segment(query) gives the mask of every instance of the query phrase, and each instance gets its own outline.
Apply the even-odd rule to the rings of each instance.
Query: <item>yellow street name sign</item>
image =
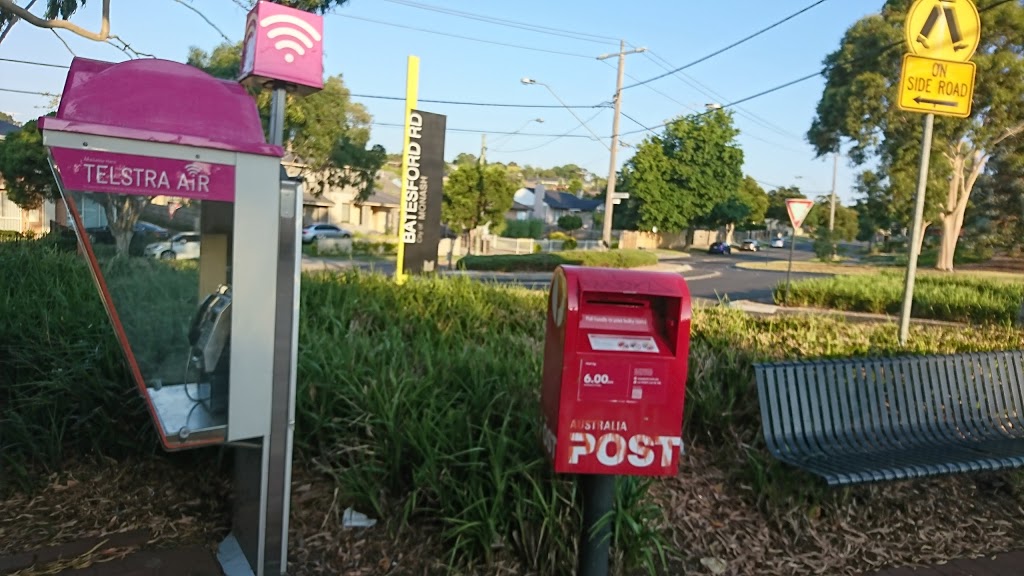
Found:
[[[976,65],[972,62],[957,62],[945,61],[905,54],[899,88],[898,108],[903,111],[927,113],[963,118],[970,116],[975,82]]]
[[[910,52],[918,56],[950,61],[968,62],[979,46],[981,31],[980,15],[972,0],[916,0],[909,9],[905,23],[905,34]]]

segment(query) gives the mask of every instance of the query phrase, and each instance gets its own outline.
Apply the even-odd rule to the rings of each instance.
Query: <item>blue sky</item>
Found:
[[[524,75],[548,84],[561,99],[571,105],[590,105],[610,101],[616,84],[615,59],[599,62],[595,56],[617,50],[617,42],[589,42],[490,24],[382,0],[354,0],[325,19],[325,71],[341,75],[354,94],[404,96],[406,58],[413,53],[421,58],[420,97],[429,99],[555,105],[559,102],[543,87],[521,85]],[[810,0],[757,1],[749,0],[618,2],[607,0],[518,1],[416,0],[422,4],[600,36],[625,39],[630,45],[647,47],[652,55],[628,55],[625,73],[642,80],[664,73],[653,58],[657,56],[677,67],[723,47],[810,4]],[[624,91],[622,112],[650,127],[713,102],[728,103],[817,71],[825,55],[836,49],[845,30],[859,18],[878,11],[883,1],[830,0],[762,35],[685,71],[684,81],[672,76]],[[815,159],[804,138],[824,83],[820,77],[742,104],[736,118],[745,155],[744,171],[767,185],[797,185],[809,193],[825,193],[831,188],[832,159]],[[209,49],[222,41],[220,34],[177,0],[113,1],[112,30],[139,51],[183,62],[191,45]],[[600,142],[585,139],[488,135],[488,160],[547,166],[575,163],[603,176],[608,172],[609,152]],[[531,123],[522,131],[543,134],[589,134],[566,109],[489,108],[421,103],[420,108],[447,115],[449,128],[514,132],[536,117],[545,123]],[[0,57],[68,64],[73,56],[54,34],[20,22],[0,47]],[[64,70],[0,62],[0,87],[54,93],[62,90]],[[245,12],[231,0],[181,0],[202,10],[233,41],[241,40]],[[43,113],[48,98],[0,92],[0,109],[23,121]],[[116,61],[127,57],[116,48],[61,33],[76,55]],[[359,98],[377,122],[401,124],[403,103]],[[481,134],[447,132],[446,159],[462,151],[479,153]],[[601,138],[611,135],[612,110],[575,110],[591,127]],[[580,55],[571,56],[482,43],[366,21],[356,17],[497,42]],[[396,153],[401,147],[401,128],[374,126],[373,141]],[[856,170],[840,161],[838,194],[846,203],[854,197],[851,188]],[[93,0],[74,22],[98,30],[100,1]],[[623,116],[621,131],[637,130],[639,126]],[[639,144],[645,134],[623,136],[624,143]],[[619,154],[620,166],[633,152],[625,147]]]

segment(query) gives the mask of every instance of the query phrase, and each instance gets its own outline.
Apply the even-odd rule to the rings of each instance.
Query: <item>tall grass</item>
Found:
[[[1014,322],[1024,298],[1024,283],[1013,283],[953,275],[947,276],[923,275],[916,279],[912,316],[919,318],[969,323],[1009,325]],[[896,272],[870,276],[839,276],[798,281],[791,285],[789,305],[828,308],[841,310],[894,315],[900,313],[903,295],[904,277]],[[785,287],[781,285],[775,289],[775,301],[782,303]]]

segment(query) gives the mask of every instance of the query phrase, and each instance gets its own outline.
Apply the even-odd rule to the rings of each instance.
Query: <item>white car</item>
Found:
[[[775,238],[771,240],[770,246],[773,248],[785,248],[785,239],[781,237],[778,238]]]
[[[175,234],[167,241],[152,243],[146,246],[144,253],[145,256],[167,260],[174,260],[179,259],[183,260],[192,259],[196,259],[200,257],[200,234],[193,232]]]
[[[336,225],[324,223],[313,224],[303,227],[302,232],[302,243],[307,244],[322,238],[351,238],[351,234]]]

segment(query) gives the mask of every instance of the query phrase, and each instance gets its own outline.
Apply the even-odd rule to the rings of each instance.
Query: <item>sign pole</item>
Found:
[[[921,226],[923,220],[934,120],[934,114],[926,114],[924,121],[924,131],[922,139],[922,150],[919,171],[919,175],[911,233],[911,242],[900,322],[899,342],[901,346],[906,346],[909,335],[909,328],[912,305],[916,271],[920,250],[921,238],[924,231]]]
[[[791,238],[789,259],[786,280],[786,289],[784,301],[784,305],[788,305],[789,299],[791,280],[791,273],[794,259],[795,245],[795,241],[796,237],[794,228],[794,232]]]
[[[407,65],[406,98],[405,97],[404,118],[403,151],[401,169],[401,194],[399,216],[399,235],[397,247],[397,253],[395,279],[398,284],[402,284],[406,279],[404,268],[405,260],[405,241],[401,232],[406,216],[406,206],[408,194],[409,150],[411,122],[411,113],[418,105],[419,60],[417,56],[409,55]]]
[[[581,490],[583,501],[583,521],[580,545],[580,555],[578,572],[579,576],[607,576],[609,572],[610,560],[611,521],[600,522],[614,507],[615,476],[583,474],[578,477],[578,484]]]

